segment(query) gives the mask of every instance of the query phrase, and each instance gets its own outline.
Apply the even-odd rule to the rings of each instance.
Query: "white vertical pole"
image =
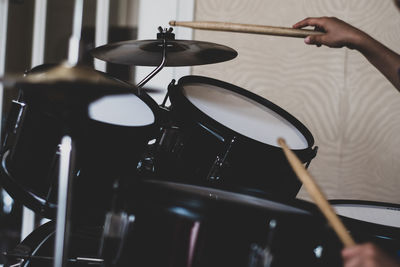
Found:
[[[68,63],[73,66],[74,66],[78,63],[79,59],[81,32],[82,28],[83,12],[83,4],[84,6],[83,0],[75,0],[73,15],[73,23],[72,34],[69,41],[68,58]]]
[[[7,35],[8,13],[8,8],[9,0],[0,0],[0,77],[4,76],[5,72],[6,54],[6,46]],[[2,83],[0,83],[0,130],[2,127],[2,118],[3,118],[2,114],[3,104],[4,88]],[[0,141],[2,138],[0,134],[0,136]]]
[[[96,13],[96,18],[95,41],[95,47],[97,47],[106,44],[108,41],[109,16],[110,1],[111,0],[97,0]],[[94,63],[95,69],[105,72],[106,70],[106,63],[107,62],[96,59],[95,58]]]
[[[58,204],[56,222],[56,231],[54,249],[54,267],[65,267],[67,262],[70,225],[69,216],[69,212],[71,201],[72,171],[74,159],[73,148],[73,143],[70,136],[67,135],[63,137],[61,141],[59,169],[58,200]]]
[[[47,0],[35,0],[34,18],[33,27],[32,55],[31,58],[31,68],[43,64],[44,60],[45,38],[46,25],[47,5]],[[35,213],[31,210],[23,206],[22,222],[21,237],[21,241],[34,230],[35,226]]]

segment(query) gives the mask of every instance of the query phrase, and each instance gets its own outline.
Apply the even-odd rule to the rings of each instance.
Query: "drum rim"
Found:
[[[140,197],[141,201],[148,198],[150,199],[145,206],[139,208],[151,213],[154,210],[163,210],[169,213],[174,213],[180,216],[199,219],[203,217],[207,219],[210,214],[219,214],[221,207],[228,207],[235,208],[235,213],[239,210],[251,213],[263,214],[267,212],[280,216],[297,216],[325,223],[326,221],[316,206],[312,203],[308,201],[299,199],[281,199],[272,195],[268,197],[267,195],[261,196],[248,195],[238,192],[234,192],[218,188],[189,184],[178,182],[164,181],[156,179],[140,180],[139,192],[135,194],[134,198]],[[176,188],[169,186],[175,184],[208,189],[214,192],[219,191],[226,193],[245,197],[247,200],[257,199],[263,201],[275,203],[270,206],[263,206],[259,203],[255,204],[251,201],[247,202],[242,202],[224,198],[220,199],[213,195],[205,196],[206,191],[199,194],[194,194],[191,190],[187,191],[180,188]],[[176,208],[188,211],[186,215],[179,214],[173,210]],[[288,206],[291,210],[279,209],[279,206]],[[224,210],[225,214],[233,214],[234,212]],[[144,197],[139,196],[143,194]]]
[[[372,201],[366,200],[346,199],[332,199],[328,201],[333,205],[338,204],[338,205],[345,204],[357,204],[363,206],[369,206],[384,207],[388,207],[393,208],[400,211],[400,204],[386,202]]]
[[[196,113],[195,118],[203,122],[207,121],[217,133],[226,132],[231,136],[239,137],[243,140],[267,147],[270,149],[281,150],[280,147],[258,141],[242,134],[226,126],[212,118],[190,102],[188,98],[184,96],[182,91],[185,84],[194,82],[214,85],[241,95],[250,99],[272,110],[292,124],[303,136],[307,142],[307,148],[301,149],[292,149],[300,158],[306,161],[310,160],[315,157],[315,152],[313,152],[314,139],[311,133],[305,125],[288,112],[272,102],[252,92],[238,86],[219,80],[207,77],[194,75],[190,75],[179,78],[177,85],[171,84],[168,89],[173,109],[177,102],[180,102],[181,107],[191,113]]]
[[[9,150],[1,155],[1,165],[0,170],[2,183],[4,184],[4,189],[15,199],[19,201],[29,208],[39,213],[43,216],[47,218],[54,218],[56,213],[57,204],[47,201],[42,197],[38,194],[34,192],[29,188],[20,184],[13,176],[9,170],[7,166],[7,159]]]
[[[397,240],[400,240],[400,228],[392,226],[363,220],[342,215],[339,215],[339,217],[349,224],[357,224],[357,228],[361,228],[366,229],[373,230],[382,236],[387,233],[393,237],[397,238]],[[363,206],[373,206],[383,208],[388,208],[398,210],[400,211],[400,204],[390,203],[386,202],[372,201],[365,200],[345,199],[332,199],[328,201],[333,205],[338,204],[338,205],[347,204],[351,204]],[[352,232],[357,233],[359,229]]]

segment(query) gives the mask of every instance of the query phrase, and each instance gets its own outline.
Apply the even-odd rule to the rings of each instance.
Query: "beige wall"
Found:
[[[356,51],[345,49],[336,49],[309,47],[304,44],[302,39],[245,34],[203,31],[195,30],[194,39],[214,42],[227,45],[237,50],[240,55],[232,61],[208,66],[195,67],[192,73],[226,81],[254,92],[272,101],[292,114],[307,126],[312,133],[320,150],[309,169],[330,199],[359,199],[400,203],[400,95],[393,86]],[[310,16],[337,16],[364,30],[394,50],[400,53],[400,14],[391,0],[343,0],[337,1],[317,0],[196,0],[195,20],[209,20],[281,26],[290,26],[302,18]],[[308,198],[307,193],[301,190],[299,198]]]

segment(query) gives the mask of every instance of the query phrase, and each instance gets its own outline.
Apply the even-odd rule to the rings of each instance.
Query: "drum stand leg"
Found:
[[[54,267],[65,267],[67,262],[68,252],[68,244],[70,233],[70,213],[73,171],[75,159],[75,151],[73,142],[70,136],[67,135],[62,138],[61,145],[59,172],[58,199],[58,204],[56,222],[56,229],[54,259]]]

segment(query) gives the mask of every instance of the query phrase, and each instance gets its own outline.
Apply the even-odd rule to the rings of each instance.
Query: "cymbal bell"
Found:
[[[172,39],[166,41],[166,66],[176,67],[177,66],[190,66],[217,63],[233,59],[237,56],[237,52],[232,48],[222,45],[214,43],[190,40],[178,40]],[[155,40],[135,40],[113,43],[98,47],[92,50],[91,53],[96,58],[112,63],[128,65],[145,66],[158,66],[162,60],[163,48],[163,39],[157,39]]]

